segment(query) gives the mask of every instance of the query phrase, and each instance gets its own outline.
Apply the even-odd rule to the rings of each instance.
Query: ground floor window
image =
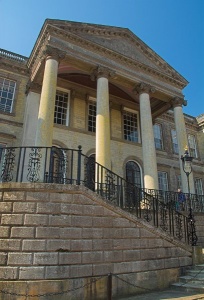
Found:
[[[200,178],[196,178],[195,181],[195,190],[196,194],[201,195],[203,195],[203,190],[202,179]]]
[[[159,171],[158,174],[159,190],[166,191],[168,191],[168,176],[166,172]]]
[[[139,165],[136,162],[132,161],[128,161],[126,164],[126,180],[131,183],[136,185],[137,187],[141,187],[141,173]]]

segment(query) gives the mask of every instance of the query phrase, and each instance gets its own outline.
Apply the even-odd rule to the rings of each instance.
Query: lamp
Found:
[[[189,155],[188,149],[186,146],[185,150],[184,155],[181,156],[183,170],[185,173],[187,177],[188,191],[188,200],[189,206],[188,225],[188,238],[191,243],[192,246],[196,246],[198,238],[197,237],[196,233],[194,216],[193,215],[191,202],[190,195],[190,191],[189,176],[192,172],[192,165],[193,157]]]

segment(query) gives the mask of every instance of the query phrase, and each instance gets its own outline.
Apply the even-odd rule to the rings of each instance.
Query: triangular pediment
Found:
[[[182,76],[164,60],[155,52],[149,47],[140,39],[128,29],[119,27],[99,25],[84,23],[68,21],[57,20],[51,19],[47,19],[45,22],[41,32],[48,26],[59,29],[61,31],[66,35],[66,33],[76,36],[84,41],[85,40],[90,43],[90,49],[92,44],[101,47],[101,51],[104,55],[106,50],[110,51],[116,55],[119,55],[150,69],[154,72],[155,71],[177,80],[185,86],[188,83],[184,77]],[[60,36],[61,40],[63,37],[63,33]]]

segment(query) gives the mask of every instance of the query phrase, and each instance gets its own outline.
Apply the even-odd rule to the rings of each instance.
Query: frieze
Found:
[[[16,73],[27,76],[29,75],[29,71],[27,67],[22,65],[17,65],[13,63],[11,62],[13,61],[7,62],[4,60],[3,62],[0,58],[0,66],[2,66],[2,70],[3,69],[10,72]]]
[[[101,54],[102,52],[104,55],[104,50],[111,60],[113,58],[119,60],[119,61],[127,66],[127,64],[132,67],[136,67],[137,69],[142,70],[162,79],[173,84],[178,87],[181,88],[185,87],[186,84],[180,81],[180,79],[176,79],[175,76],[173,78],[165,74],[160,73],[160,72],[145,65],[141,63],[126,57],[120,54],[108,49],[89,41],[82,38],[71,33],[63,31],[62,30],[55,27],[54,29],[52,26],[47,26],[47,30],[49,29],[51,34],[52,33],[58,37],[62,36],[61,37],[66,40],[71,41],[77,44],[82,47],[82,46],[97,52]],[[40,44],[39,47],[41,46]]]
[[[127,34],[127,29],[120,29],[120,31],[116,31],[117,29],[118,28],[114,28],[114,32],[113,30],[104,29],[100,28],[95,28],[87,27],[89,28],[75,27],[67,27],[63,25],[64,26],[58,26],[65,31],[67,29],[70,31],[68,32],[77,33],[75,34],[84,33],[91,35],[90,34],[98,36],[108,36],[112,37],[116,36],[118,37],[122,37],[129,40],[131,43],[135,44],[137,48],[139,48],[141,52],[160,67],[164,69],[169,75],[174,77],[176,79],[180,80],[178,74],[177,76],[176,71],[174,71],[170,70],[168,65],[165,61],[161,61],[157,56],[159,56],[154,51],[147,49],[147,46],[132,33],[129,29]]]

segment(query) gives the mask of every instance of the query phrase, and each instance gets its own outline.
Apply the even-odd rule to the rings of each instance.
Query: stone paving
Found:
[[[199,300],[204,299],[204,294],[200,294],[195,292],[189,292],[182,290],[170,289],[162,291],[143,294],[129,297],[121,298],[117,298],[114,300]]]

